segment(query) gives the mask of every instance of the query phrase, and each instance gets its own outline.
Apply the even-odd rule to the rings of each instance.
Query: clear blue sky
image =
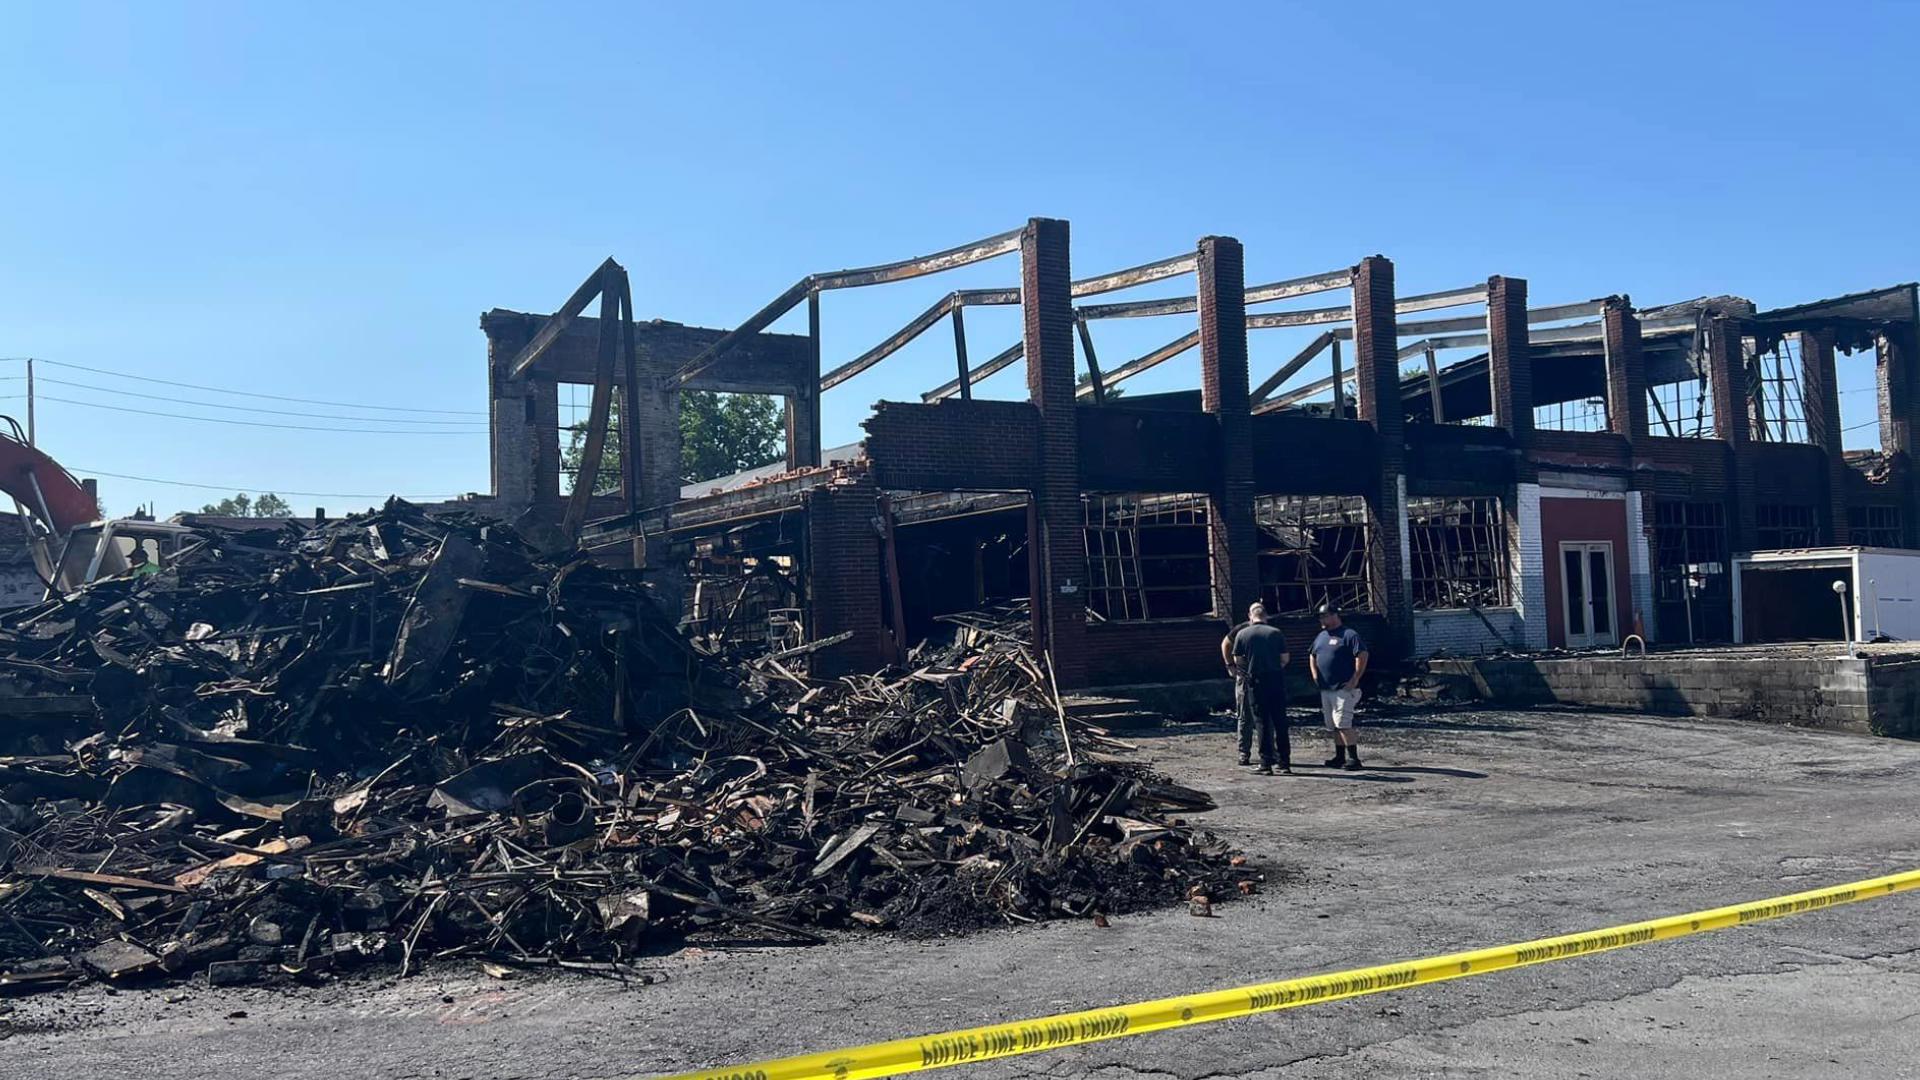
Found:
[[[1442,5],[874,5],[0,5],[0,352],[258,393],[427,410],[402,419],[479,420],[486,401],[479,313],[494,306],[549,311],[606,255],[630,267],[640,315],[731,326],[804,273],[916,255],[1052,215],[1072,220],[1077,273],[1180,253],[1207,232],[1240,237],[1253,281],[1326,270],[1378,251],[1395,259],[1402,293],[1456,286],[1501,273],[1528,278],[1536,304],[1629,292],[1642,305],[1730,292],[1771,307],[1920,277],[1911,195],[1920,165],[1914,107],[1920,12],[1891,5]],[[261,490],[435,496],[488,488],[484,428],[443,424],[455,434],[367,434],[376,412],[240,398],[46,366],[48,379],[299,414],[238,412],[45,384],[45,396],[322,429],[300,431],[212,424],[45,401],[39,414],[43,446],[74,468]],[[852,356],[957,284],[1014,283],[1018,267],[1004,259],[961,276],[826,298],[827,362]],[[873,399],[910,398],[950,376],[950,335],[939,333],[827,397],[827,441],[850,441]],[[195,507],[216,492],[106,478],[109,509]],[[1101,338],[1103,359],[1190,329],[1168,319]],[[1013,341],[1013,320],[971,319],[977,357]],[[1143,390],[1197,384],[1190,357],[1139,380]],[[1870,386],[1870,364],[1842,357],[1844,388]],[[294,497],[296,508],[353,509],[369,499]],[[1848,424],[1871,419],[1871,393],[1845,395]],[[1255,367],[1277,365],[1286,347],[1255,339]],[[0,382],[0,412],[20,409],[18,380]],[[992,388],[1018,394],[1018,368]]]

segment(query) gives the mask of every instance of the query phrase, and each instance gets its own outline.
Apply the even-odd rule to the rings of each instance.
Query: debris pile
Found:
[[[1177,815],[1212,808],[1209,797],[1108,757],[1118,743],[1068,716],[1043,666],[1015,637],[972,626],[913,671],[816,683],[793,655],[723,663],[696,650],[651,599],[638,574],[535,548],[508,526],[463,514],[428,514],[396,500],[380,511],[299,531],[199,541],[153,576],[112,578],[0,622],[0,991],[203,972],[215,984],[317,977],[371,960],[397,961],[404,972],[436,958],[628,971],[633,959],[691,935],[817,941],[825,930],[865,927],[929,933],[1226,896],[1243,876],[1219,843],[1189,831]]]

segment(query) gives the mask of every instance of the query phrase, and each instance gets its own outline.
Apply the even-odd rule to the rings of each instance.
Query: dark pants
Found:
[[[1244,681],[1238,703],[1240,707],[1238,728],[1240,753],[1245,756],[1250,754],[1257,733],[1260,764],[1269,766],[1276,763],[1275,751],[1278,750],[1277,764],[1290,767],[1290,738],[1285,711],[1286,699],[1284,681],[1279,679],[1266,683],[1259,683],[1249,679]]]

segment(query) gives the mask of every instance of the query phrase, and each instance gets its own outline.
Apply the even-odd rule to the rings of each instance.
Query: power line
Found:
[[[281,424],[211,417],[205,417],[132,408],[38,394],[39,400],[78,405],[84,407],[175,419],[260,428],[345,433],[483,436],[489,433],[484,430],[417,430],[370,428],[349,428],[322,426]]]
[[[336,414],[318,414],[308,411],[282,410],[253,406],[233,405],[135,392],[41,376],[39,382],[150,400],[237,411],[302,417],[315,419],[322,418],[393,424],[438,425],[486,425],[486,420],[452,420],[372,417]]]
[[[36,359],[37,363],[146,382],[196,390],[288,402],[370,410],[469,416],[486,414],[480,410],[454,410],[401,407],[311,399],[246,391],[161,379],[108,369],[45,359]]]
[[[373,499],[385,499],[394,493],[375,494],[298,491],[274,489],[257,485],[209,484],[121,474],[72,465],[68,471],[78,474],[198,489],[229,492],[261,491],[279,495],[326,498]],[[428,495],[402,495],[401,498],[425,501],[450,499],[458,496]]]

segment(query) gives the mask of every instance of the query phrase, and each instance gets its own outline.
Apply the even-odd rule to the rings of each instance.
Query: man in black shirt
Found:
[[[1309,657],[1309,669],[1320,692],[1323,719],[1335,738],[1336,756],[1325,763],[1328,768],[1344,768],[1350,771],[1361,769],[1355,726],[1355,710],[1360,698],[1359,682],[1366,669],[1368,658],[1367,647],[1356,631],[1343,625],[1339,611],[1331,605],[1324,605],[1318,610],[1322,629],[1313,642]]]
[[[1264,604],[1256,603],[1250,607],[1247,625],[1233,636],[1232,655],[1246,682],[1246,699],[1258,731],[1261,775],[1272,775],[1276,745],[1281,771],[1290,774],[1290,739],[1285,716],[1285,670],[1290,661],[1283,634],[1267,622]]]

